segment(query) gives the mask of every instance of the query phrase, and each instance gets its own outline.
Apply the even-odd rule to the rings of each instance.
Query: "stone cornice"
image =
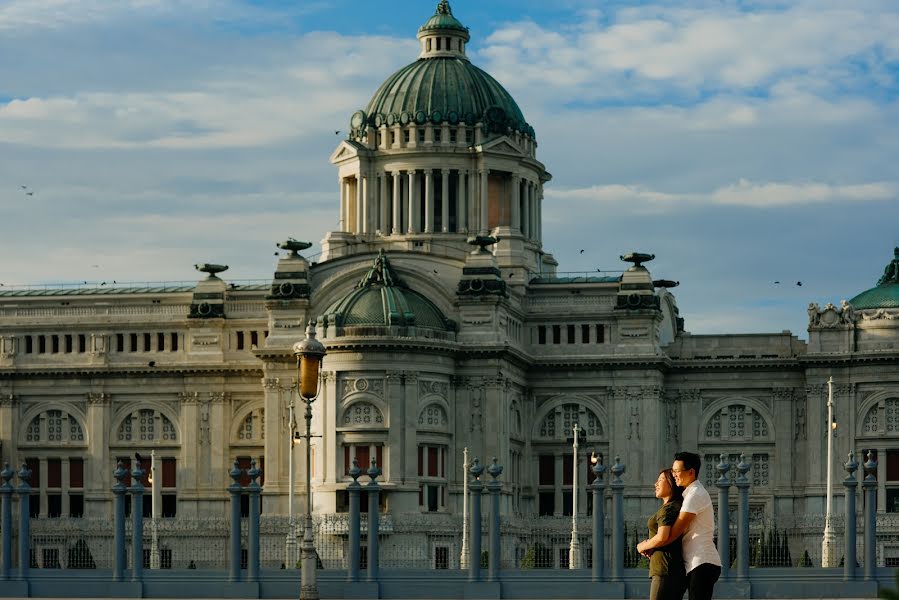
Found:
[[[122,367],[103,365],[75,365],[64,367],[55,367],[25,368],[18,366],[14,368],[0,368],[0,380],[7,379],[42,377],[64,377],[69,376],[84,377],[88,376],[110,378],[132,375],[163,377],[170,377],[191,374],[245,374],[260,377],[264,374],[261,365],[257,367],[225,365],[204,365],[160,367]]]

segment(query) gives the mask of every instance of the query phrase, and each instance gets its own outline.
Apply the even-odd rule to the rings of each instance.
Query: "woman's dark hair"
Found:
[[[683,499],[683,494],[684,488],[680,487],[676,484],[674,476],[671,468],[665,468],[660,470],[659,474],[664,475],[669,486],[672,491],[671,495],[670,502],[682,503]]]

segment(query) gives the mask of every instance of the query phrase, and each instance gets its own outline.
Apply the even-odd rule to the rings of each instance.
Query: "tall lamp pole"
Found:
[[[460,559],[460,569],[464,570],[468,569],[469,556],[468,537],[469,522],[468,515],[468,498],[469,456],[468,449],[466,446],[463,450],[463,515],[462,538],[462,545]]]
[[[306,443],[306,509],[303,538],[301,548],[301,581],[300,600],[316,600],[320,599],[316,572],[317,564],[313,533],[311,493],[311,433],[312,405],[318,394],[320,365],[326,353],[325,346],[316,339],[315,321],[310,321],[307,327],[305,339],[295,344],[293,350],[297,359],[298,379],[298,392],[305,405],[305,415],[306,431],[304,436]]]
[[[288,403],[289,415],[288,478],[288,531],[286,541],[286,547],[285,568],[290,569],[295,567],[296,559],[296,548],[297,540],[296,523],[294,515],[294,495],[295,489],[294,456],[295,434],[297,427],[295,416],[295,411],[294,400],[292,396],[292,389],[288,388],[290,395],[290,399]]]
[[[572,491],[572,522],[571,539],[569,551],[569,569],[576,569],[580,568],[580,546],[578,536],[577,520],[578,512],[577,504],[578,496],[578,452],[579,446],[578,441],[580,429],[576,422],[573,426],[573,468]]]
[[[155,450],[151,450],[150,467],[150,473],[149,480],[151,484],[151,536],[150,569],[160,569],[160,553],[158,535],[158,519],[160,514],[161,494],[161,483],[157,466]]]
[[[828,380],[827,423],[827,453],[826,500],[825,525],[822,543],[822,567],[833,567],[837,566],[835,558],[835,537],[832,528],[832,456],[833,434],[836,425],[833,420],[833,395],[832,386],[833,380],[831,376]]]

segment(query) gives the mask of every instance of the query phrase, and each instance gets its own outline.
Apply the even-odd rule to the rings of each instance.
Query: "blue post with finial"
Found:
[[[738,519],[737,554],[737,579],[743,581],[748,580],[750,547],[749,536],[749,504],[748,500],[750,481],[746,475],[751,468],[751,464],[746,460],[745,455],[741,453],[740,461],[737,465],[738,474],[735,483],[738,490]]]
[[[114,565],[112,579],[119,582],[124,580],[124,572],[126,568],[125,509],[125,496],[127,489],[124,481],[129,473],[120,459],[113,473],[116,482],[112,488],[114,496]]]
[[[349,499],[348,575],[347,582],[359,582],[361,539],[361,513],[360,500],[361,486],[358,482],[358,478],[362,473],[357,460],[354,456],[349,473],[353,481],[347,487]]]
[[[479,458],[474,458],[470,472],[475,479],[469,484],[470,502],[470,518],[469,547],[470,551],[469,560],[469,582],[476,582],[480,581],[481,545],[481,494],[484,486],[479,479],[485,468],[480,465]]]
[[[15,474],[6,462],[2,471],[0,471],[0,479],[2,479],[2,484],[0,484],[0,527],[2,527],[2,543],[0,543],[0,552],[2,552],[2,556],[0,556],[0,581],[5,581],[9,579],[11,568],[12,542],[12,507],[11,496],[14,490],[10,481]]]
[[[30,498],[32,489],[29,483],[32,473],[26,463],[22,463],[21,467],[17,474],[19,479],[19,484],[16,490],[19,496],[20,511],[19,520],[19,536],[18,541],[19,559],[19,574],[18,579],[24,581],[28,579],[30,564]]]
[[[729,575],[730,555],[730,526],[729,503],[729,489],[732,483],[729,474],[731,466],[723,452],[720,456],[720,461],[716,468],[720,475],[716,482],[718,489],[718,534],[717,547],[721,562],[721,569],[720,578],[724,579]]]
[[[241,521],[240,500],[242,489],[240,482],[242,471],[237,460],[235,460],[229,474],[232,480],[232,484],[227,488],[230,496],[230,543],[229,547],[230,567],[229,580],[233,582],[240,582],[241,568]]]
[[[143,497],[145,489],[142,483],[142,479],[145,473],[141,468],[139,455],[137,455],[131,473],[132,480],[130,489],[132,516],[132,582],[138,582],[142,581],[143,561]]]
[[[873,458],[873,453],[869,451],[867,460],[864,465],[864,474],[863,487],[865,496],[864,517],[865,524],[864,537],[864,580],[871,580],[874,576],[876,553],[876,504],[877,486],[876,471],[878,462]]]
[[[610,469],[614,478],[611,482],[613,522],[612,545],[611,579],[618,582],[623,578],[624,549],[624,528],[623,497],[624,483],[621,479],[621,475],[626,471],[625,465],[620,462],[620,456],[615,456],[615,463]]]
[[[859,465],[851,450],[848,455],[848,460],[844,465],[847,475],[843,482],[845,489],[845,531],[844,542],[845,546],[844,555],[844,581],[854,580],[857,560],[856,551],[856,491],[858,484],[856,473]]]
[[[590,459],[594,461],[592,469],[595,476],[592,486],[593,499],[592,566],[592,581],[599,582],[604,576],[604,500],[605,482],[603,477],[605,468],[595,455]]]
[[[251,481],[247,487],[249,495],[248,542],[248,554],[247,581],[254,582],[258,581],[260,564],[260,514],[261,510],[260,501],[261,487],[258,482],[261,472],[257,467],[255,459],[251,461],[251,466],[247,473]]]
[[[492,478],[487,485],[491,500],[491,518],[489,536],[488,581],[493,582],[498,581],[501,562],[501,531],[500,508],[500,496],[502,485],[498,478],[504,468],[498,464],[497,458],[493,457],[491,466],[487,469]]]
[[[367,565],[367,582],[377,582],[379,577],[379,497],[380,487],[376,479],[381,475],[381,469],[378,467],[376,457],[371,457],[371,465],[367,473],[371,480],[366,487],[368,495],[368,510]]]

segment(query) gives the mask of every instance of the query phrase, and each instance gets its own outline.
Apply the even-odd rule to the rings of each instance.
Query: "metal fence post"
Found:
[[[737,465],[738,475],[735,482],[738,492],[738,536],[737,543],[737,580],[748,580],[749,570],[749,555],[750,551],[749,534],[749,505],[748,500],[750,481],[745,475],[751,468],[751,464],[746,461],[745,454],[740,454],[740,461]]]
[[[873,454],[869,451],[867,460],[864,465],[865,476],[863,481],[863,485],[865,497],[864,516],[865,523],[864,538],[864,580],[873,580],[875,567],[876,551],[876,507],[877,481],[876,477],[877,461],[873,459]]]
[[[348,471],[353,481],[347,487],[349,498],[349,508],[348,571],[347,582],[359,582],[361,534],[361,519],[360,496],[361,486],[358,482],[358,478],[362,473],[355,456],[352,460],[352,466]]]
[[[141,468],[139,461],[137,459],[131,472],[132,484],[129,490],[131,494],[132,526],[132,581],[137,582],[142,581],[143,561],[143,496],[145,489],[142,483],[142,479],[145,473]]]
[[[603,478],[605,467],[597,459],[592,468],[595,476],[592,486],[593,496],[593,503],[592,580],[598,583],[604,576],[604,500],[605,482]]]
[[[380,486],[376,480],[382,472],[378,466],[376,458],[372,457],[371,465],[367,473],[371,480],[366,486],[368,494],[368,509],[367,564],[367,581],[372,582],[377,582],[379,577],[379,496]]]
[[[723,452],[720,456],[720,461],[716,468],[720,475],[716,482],[718,489],[718,533],[717,548],[721,561],[721,570],[720,579],[728,577],[730,562],[730,526],[729,503],[729,489],[732,483],[729,476],[731,466]]]
[[[492,479],[487,485],[491,500],[491,518],[489,536],[488,581],[493,582],[498,580],[501,561],[500,499],[502,484],[497,478],[503,472],[503,467],[499,465],[495,456],[488,471]]]
[[[614,477],[610,484],[612,495],[613,528],[612,539],[611,580],[619,581],[623,578],[624,549],[624,529],[623,496],[624,483],[621,479],[621,475],[625,472],[625,466],[620,461],[620,456],[615,456],[615,463],[610,470]]]
[[[479,478],[484,469],[479,463],[479,459],[475,458],[470,473],[474,476],[474,480],[469,484],[470,502],[470,520],[469,547],[470,551],[469,564],[469,582],[476,582],[480,580],[481,547],[481,496],[483,485]]]
[[[844,543],[845,547],[844,556],[844,580],[853,580],[855,576],[857,558],[856,553],[856,489],[858,485],[856,473],[859,465],[854,457],[854,453],[850,451],[844,467],[848,474],[843,483],[845,490],[845,530]]]
[[[247,489],[249,493],[248,543],[248,554],[247,581],[254,582],[258,581],[260,562],[260,498],[261,488],[258,482],[261,472],[257,467],[255,459],[251,461],[251,466],[247,473],[250,479]]]
[[[230,506],[231,510],[230,519],[230,568],[229,581],[236,582],[240,580],[241,568],[241,546],[240,542],[241,536],[241,523],[240,500],[242,489],[240,483],[242,471],[237,460],[235,460],[232,468],[229,472],[229,476],[232,478],[233,482],[227,489],[230,495]]]
[[[20,511],[19,520],[19,574],[18,578],[23,581],[27,580],[29,575],[30,561],[30,496],[32,488],[29,484],[32,472],[28,467],[26,463],[22,463],[21,467],[17,474],[19,479],[19,485],[16,491],[19,496]]]
[[[116,481],[112,488],[114,496],[114,558],[113,581],[123,581],[126,567],[125,515],[125,495],[127,491],[124,481],[129,472],[124,467],[122,460],[118,462],[113,474]]]
[[[2,544],[0,544],[0,553],[2,553],[2,557],[0,557],[0,580],[8,580],[10,576],[11,566],[12,544],[12,516],[11,495],[14,491],[10,481],[15,474],[6,462],[2,471],[0,471],[0,478],[3,482],[0,486],[0,521],[2,529]]]

